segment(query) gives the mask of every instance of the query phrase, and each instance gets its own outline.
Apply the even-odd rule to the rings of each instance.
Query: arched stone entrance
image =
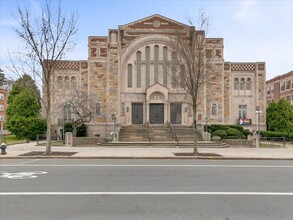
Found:
[[[151,124],[164,124],[168,122],[169,121],[168,112],[168,89],[160,84],[161,83],[157,83],[152,86],[148,88],[147,89],[146,93],[147,111],[147,121]]]

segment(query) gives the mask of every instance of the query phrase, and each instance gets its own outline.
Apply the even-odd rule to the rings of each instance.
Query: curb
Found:
[[[10,157],[0,157],[0,161],[2,159],[187,159],[208,160],[293,160],[293,158],[270,158],[250,157],[233,157],[213,156],[176,156],[156,157],[136,157],[124,156],[126,157],[120,156],[75,156],[77,157],[71,156],[12,156]]]

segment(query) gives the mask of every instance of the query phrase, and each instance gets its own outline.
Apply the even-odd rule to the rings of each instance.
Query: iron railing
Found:
[[[276,147],[286,147],[286,138],[284,137],[262,137],[261,136],[260,141],[261,146]]]
[[[150,132],[149,129],[149,122],[146,122],[146,126],[148,135],[149,146],[151,146]]]
[[[178,144],[178,137],[173,128],[170,122],[168,122],[168,127],[170,128],[170,132],[173,136],[173,138],[176,143],[177,146]]]

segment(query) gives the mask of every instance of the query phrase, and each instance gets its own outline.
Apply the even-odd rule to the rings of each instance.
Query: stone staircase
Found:
[[[130,126],[125,126],[120,129],[119,136],[119,142],[114,142],[104,143],[103,146],[114,147],[118,146],[137,147],[173,147],[193,147],[193,130],[192,126],[172,125],[173,130],[173,134],[171,130],[167,125],[152,125],[148,127],[145,125],[132,125]],[[198,133],[198,140],[197,144],[199,148],[218,147],[227,147],[229,146],[222,142],[202,141],[202,136]],[[174,133],[177,135],[178,138],[176,142]]]
[[[177,137],[178,137],[178,141],[179,143],[181,142],[192,141],[192,143],[194,139],[193,134],[193,127],[191,126],[176,125],[172,125],[174,133],[176,133]],[[203,141],[203,140],[200,134],[198,132],[197,135],[197,140],[199,141]]]
[[[122,127],[122,128],[119,133],[119,142],[149,142],[148,134],[148,130],[146,126],[144,125],[131,125],[133,126],[128,126]]]
[[[170,131],[170,130],[171,129],[166,126],[163,125],[157,126],[158,125],[149,127],[149,129],[150,139],[151,143],[162,142],[173,142],[175,141],[173,135]]]

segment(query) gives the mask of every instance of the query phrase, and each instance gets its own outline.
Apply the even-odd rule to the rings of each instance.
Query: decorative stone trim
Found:
[[[256,67],[255,64],[232,64],[231,66],[231,70],[234,71],[255,71]]]
[[[82,70],[83,69],[87,69],[88,67],[88,63],[86,62],[82,62],[81,65]]]
[[[224,64],[224,70],[230,70],[230,64]]]
[[[61,61],[57,63],[55,67],[55,69],[72,69],[79,70],[79,61]]]
[[[258,70],[260,71],[264,71],[265,69],[265,65],[263,64],[258,64]]]

